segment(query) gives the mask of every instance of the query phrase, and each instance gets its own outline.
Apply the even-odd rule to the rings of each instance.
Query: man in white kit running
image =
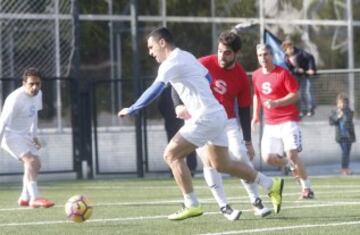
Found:
[[[39,72],[36,68],[29,68],[24,71],[22,84],[23,85],[8,95],[4,103],[0,117],[0,137],[1,147],[16,159],[22,162],[24,167],[23,184],[22,192],[18,200],[18,205],[35,208],[41,207],[48,208],[53,206],[54,202],[41,197],[37,185],[37,177],[41,167],[41,163],[38,154],[38,150],[41,146],[37,137],[38,115],[38,111],[42,109],[41,76]]]
[[[160,27],[151,32],[148,36],[147,41],[147,46],[150,54],[160,65],[156,79],[152,84],[140,97],[133,105],[128,108],[121,109],[117,116],[123,117],[127,115],[135,114],[139,110],[147,105],[160,95],[168,82],[173,86],[183,103],[191,117],[166,146],[164,153],[164,159],[172,170],[175,180],[183,195],[184,199],[184,207],[177,212],[168,216],[169,220],[181,220],[202,215],[203,211],[193,189],[191,174],[184,160],[186,156],[197,148],[206,145],[204,149],[212,166],[217,170],[243,179],[249,182],[255,182],[263,187],[268,191],[276,214],[280,211],[282,199],[282,192],[284,180],[279,178],[272,179],[253,169],[244,163],[235,160],[231,160],[228,154],[228,146],[225,128],[227,121],[227,116],[225,110],[214,97],[210,88],[208,72],[193,55],[176,47],[171,34],[168,29],[164,27]]]
[[[210,86],[215,97],[224,108],[227,114],[228,119],[227,124],[225,129],[228,140],[228,147],[230,156],[243,162],[253,168],[252,160],[255,156],[255,152],[251,140],[251,116],[250,112],[251,100],[251,94],[250,83],[245,71],[238,60],[242,45],[240,36],[231,31],[224,31],[219,35],[218,42],[217,54],[213,54],[199,58],[200,63],[207,68],[211,77]],[[203,163],[203,175],[222,213],[227,219],[232,221],[240,218],[241,211],[232,208],[228,203],[225,193],[221,174],[214,169],[208,161],[207,156],[201,152],[204,147],[197,148],[197,152]],[[245,180],[240,180],[247,192],[255,214],[257,216],[264,217],[270,215],[272,211],[264,206],[260,197],[257,183],[248,184]],[[187,111],[183,106],[181,101],[174,90],[172,93],[173,102],[176,107],[176,111],[184,113]]]

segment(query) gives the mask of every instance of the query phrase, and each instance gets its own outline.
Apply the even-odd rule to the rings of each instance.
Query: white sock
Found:
[[[247,183],[243,180],[241,180],[241,182],[243,186],[247,192],[251,203],[253,204],[255,202],[256,198],[259,198],[258,185],[255,183],[250,183],[252,184]]]
[[[197,207],[199,204],[198,200],[194,192],[188,194],[184,194],[184,201],[185,207],[189,208],[190,207]]]
[[[204,166],[203,171],[204,178],[212,193],[220,208],[225,206],[228,204],[227,201],[224,190],[223,185],[222,177],[220,173],[216,170],[213,168],[209,167],[205,167]]]
[[[267,191],[271,191],[270,190],[272,186],[273,182],[271,177],[266,176],[260,172],[258,172],[256,176],[255,183],[259,184],[260,185],[266,189]]]
[[[300,183],[302,187],[302,189],[310,189],[311,188],[311,184],[309,179],[308,178],[305,180],[300,178]]]
[[[30,196],[27,189],[27,183],[28,183],[26,178],[27,177],[23,176],[23,180],[22,191],[20,197],[21,199],[25,200],[29,200],[30,198]]]
[[[40,196],[39,193],[37,183],[36,181],[29,181],[27,184],[27,189],[29,193],[31,201],[32,200],[34,200]]]

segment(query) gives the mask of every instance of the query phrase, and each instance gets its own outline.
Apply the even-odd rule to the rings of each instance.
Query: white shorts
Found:
[[[246,147],[243,139],[243,135],[237,119],[233,118],[234,119],[228,119],[226,127],[226,134],[228,139],[229,145],[229,149],[230,157],[234,159],[240,160],[242,162],[247,164],[248,165],[252,166],[252,164],[248,156]]]
[[[225,127],[227,118],[225,111],[223,112],[217,112],[210,115],[201,117],[195,121],[190,120],[185,122],[184,126],[179,130],[180,135],[190,142],[198,147],[200,147],[208,143],[209,144],[227,147],[228,143],[225,131]]]
[[[17,160],[20,160],[25,154],[30,153],[34,155],[38,156],[38,150],[34,144],[33,141],[32,137],[28,135],[25,136],[16,134],[5,134],[1,143],[1,147]]]
[[[298,152],[302,151],[302,140],[301,131],[298,122],[290,121],[281,124],[271,125],[265,124],[262,137],[261,144],[261,149],[263,158],[270,154],[275,154],[284,155],[284,151],[285,152],[292,150],[297,150]]]
[[[248,165],[252,167],[253,166],[248,156],[246,147],[244,143],[243,138],[242,132],[237,120],[234,118],[232,119],[228,119],[227,122],[225,129],[226,131],[226,136],[228,141],[229,153],[230,157],[234,159],[239,160]],[[197,149],[197,151],[198,155],[202,156],[203,151],[203,147]]]

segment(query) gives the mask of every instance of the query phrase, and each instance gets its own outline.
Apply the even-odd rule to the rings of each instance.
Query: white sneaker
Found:
[[[230,205],[227,205],[221,208],[220,209],[221,213],[225,216],[224,217],[231,221],[234,221],[239,219],[241,215],[242,212],[238,210],[234,209],[231,208]]]
[[[255,216],[264,217],[265,217],[271,214],[271,209],[264,207],[263,203],[262,205],[262,200],[260,198],[256,198],[255,202],[251,205],[253,205],[254,213]]]

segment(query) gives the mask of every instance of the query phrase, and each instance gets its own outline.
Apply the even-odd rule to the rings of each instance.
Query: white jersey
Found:
[[[206,77],[208,71],[191,53],[175,48],[163,63],[160,65],[157,77],[155,81],[167,83],[170,82],[178,94],[188,111],[195,120],[202,116],[206,116],[212,113],[222,111],[220,112],[225,112],[223,108],[215,98],[210,88],[210,84]]]
[[[36,96],[30,96],[25,93],[24,87],[19,87],[8,96],[5,101],[3,107],[0,117],[0,142],[4,134],[5,135],[9,134],[26,135],[32,135],[33,137],[36,135],[37,127],[37,121],[38,111],[42,109],[42,94],[41,90]]]

